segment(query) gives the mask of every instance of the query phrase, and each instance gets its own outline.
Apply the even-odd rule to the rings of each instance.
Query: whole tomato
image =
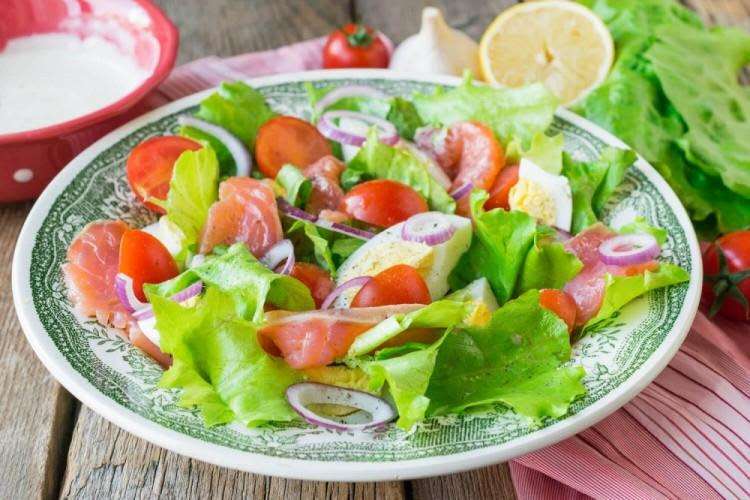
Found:
[[[330,33],[323,50],[323,65],[325,69],[348,68],[387,68],[389,61],[389,52],[386,46],[375,30],[359,23],[349,23],[337,30]]]
[[[704,273],[705,277],[701,302],[710,308],[709,316],[714,316],[717,312],[726,317],[741,321],[750,321],[750,231],[744,230],[730,233],[719,238],[706,249],[703,255]]]

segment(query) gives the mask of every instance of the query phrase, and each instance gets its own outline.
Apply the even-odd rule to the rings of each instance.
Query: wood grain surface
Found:
[[[0,205],[0,279],[7,286],[0,288],[0,369],[5,382],[0,387],[0,499],[43,498],[118,499],[122,498],[299,499],[496,499],[515,498],[507,466],[503,464],[470,472],[407,482],[363,483],[329,483],[286,480],[244,473],[213,466],[161,449],[119,429],[81,405],[58,385],[39,362],[24,339],[14,312],[9,285],[13,246],[31,204]],[[418,30],[421,8],[429,4],[440,7],[449,23],[478,38],[495,15],[514,1],[505,0],[439,1],[414,0],[156,0],[181,29],[180,63],[209,55],[230,55],[250,51],[267,49],[321,35],[356,17],[380,28],[397,42]],[[682,1],[710,22],[736,25],[750,31],[750,0],[686,0]]]

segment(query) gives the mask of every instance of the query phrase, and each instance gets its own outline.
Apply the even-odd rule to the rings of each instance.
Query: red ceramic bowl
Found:
[[[63,32],[84,35],[94,34],[107,38],[114,30],[135,40],[130,56],[151,75],[128,95],[105,107],[71,120],[38,129],[0,135],[0,202],[11,202],[35,198],[64,165],[81,151],[104,134],[128,120],[138,111],[133,107],[167,76],[174,65],[179,39],[177,29],[161,10],[148,0],[3,0],[0,10],[0,52],[10,39],[41,33]]]

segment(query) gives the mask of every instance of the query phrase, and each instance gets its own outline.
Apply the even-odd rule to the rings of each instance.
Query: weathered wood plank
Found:
[[[411,482],[412,499],[417,500],[448,500],[460,498],[468,500],[515,499],[515,494],[508,466],[504,464],[497,465],[463,473],[418,480]]]
[[[0,282],[5,284],[0,291],[0,370],[6,383],[0,384],[0,446],[2,456],[0,470],[0,498],[48,498],[55,496],[59,484],[71,429],[75,404],[74,399],[60,387],[38,360],[26,341],[16,318],[10,287],[11,262],[16,239],[31,204],[14,204],[0,207]]]
[[[184,457],[152,445],[125,432],[84,407],[79,416],[71,443],[67,470],[61,492],[62,498],[83,499],[115,498],[122,499],[158,498],[173,499],[198,498],[225,499],[257,498],[280,499],[348,499],[369,500],[381,499],[396,500],[404,498],[403,485],[399,483],[331,483],[285,480],[224,469]]]
[[[317,0],[309,1],[285,0],[215,0],[207,1],[185,0],[157,0],[159,4],[180,29],[181,44],[178,62],[180,63],[211,55],[228,56],[250,51],[269,49],[323,35],[349,20],[350,5],[348,0]]]
[[[750,0],[684,0],[683,3],[694,10],[706,21],[711,24],[728,25],[744,28],[746,31],[750,31]]]

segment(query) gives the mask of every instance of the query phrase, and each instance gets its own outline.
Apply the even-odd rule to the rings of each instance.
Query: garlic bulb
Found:
[[[422,23],[420,31],[416,34],[404,40],[396,49],[392,55],[389,69],[436,74],[447,74],[460,76],[466,68],[471,70],[475,76],[479,74],[478,55],[478,44],[465,34],[448,26],[445,21],[440,10],[434,7],[425,7],[422,12]]]

